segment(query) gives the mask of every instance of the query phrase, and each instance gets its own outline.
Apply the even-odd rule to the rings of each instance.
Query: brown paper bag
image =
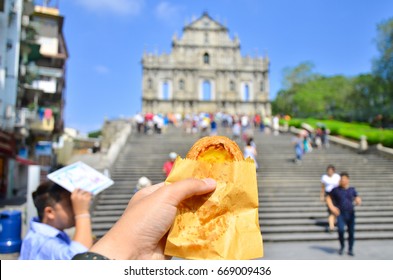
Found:
[[[176,161],[172,171],[166,181],[168,184],[189,178],[214,178],[217,182],[216,190],[211,194],[193,197],[182,202],[178,210],[177,216],[168,236],[165,251],[166,255],[189,259],[250,259],[263,257],[263,247],[258,215],[258,193],[255,164],[253,160],[249,159],[239,161],[220,163],[212,163],[187,159],[183,159],[179,157]]]

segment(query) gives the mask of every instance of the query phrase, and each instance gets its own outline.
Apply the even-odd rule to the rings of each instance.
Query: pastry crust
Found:
[[[211,162],[239,161],[244,160],[243,154],[239,147],[235,142],[224,136],[207,136],[209,137],[204,137],[199,140],[192,146],[187,155],[186,158],[195,160],[199,160]]]

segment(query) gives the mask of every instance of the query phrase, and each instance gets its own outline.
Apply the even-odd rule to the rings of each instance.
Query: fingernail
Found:
[[[216,184],[217,184],[215,180],[210,178],[206,178],[201,180],[204,181],[207,185],[211,187],[216,186]]]

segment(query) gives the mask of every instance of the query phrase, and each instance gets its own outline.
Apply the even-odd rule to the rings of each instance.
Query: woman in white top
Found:
[[[244,158],[248,158],[249,157],[253,159],[255,163],[256,169],[258,169],[258,164],[256,159],[257,153],[255,146],[255,144],[252,139],[251,137],[247,142],[247,144],[244,148]]]
[[[325,201],[325,197],[335,188],[339,186],[340,180],[340,175],[339,175],[335,172],[335,168],[333,165],[329,165],[327,168],[326,174],[323,175],[321,179],[321,190],[320,197],[321,201]],[[329,218],[328,216],[329,227],[329,231],[330,231],[334,230],[335,218],[335,217],[328,208]]]

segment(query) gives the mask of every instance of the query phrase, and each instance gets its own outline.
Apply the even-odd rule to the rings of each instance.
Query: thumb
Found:
[[[216,186],[216,181],[209,178],[199,180],[201,179],[188,179],[174,183],[165,187],[161,188],[160,191],[165,191],[169,196],[169,203],[177,207],[180,203],[182,201],[193,196],[198,195],[206,194],[211,192],[215,190]]]

